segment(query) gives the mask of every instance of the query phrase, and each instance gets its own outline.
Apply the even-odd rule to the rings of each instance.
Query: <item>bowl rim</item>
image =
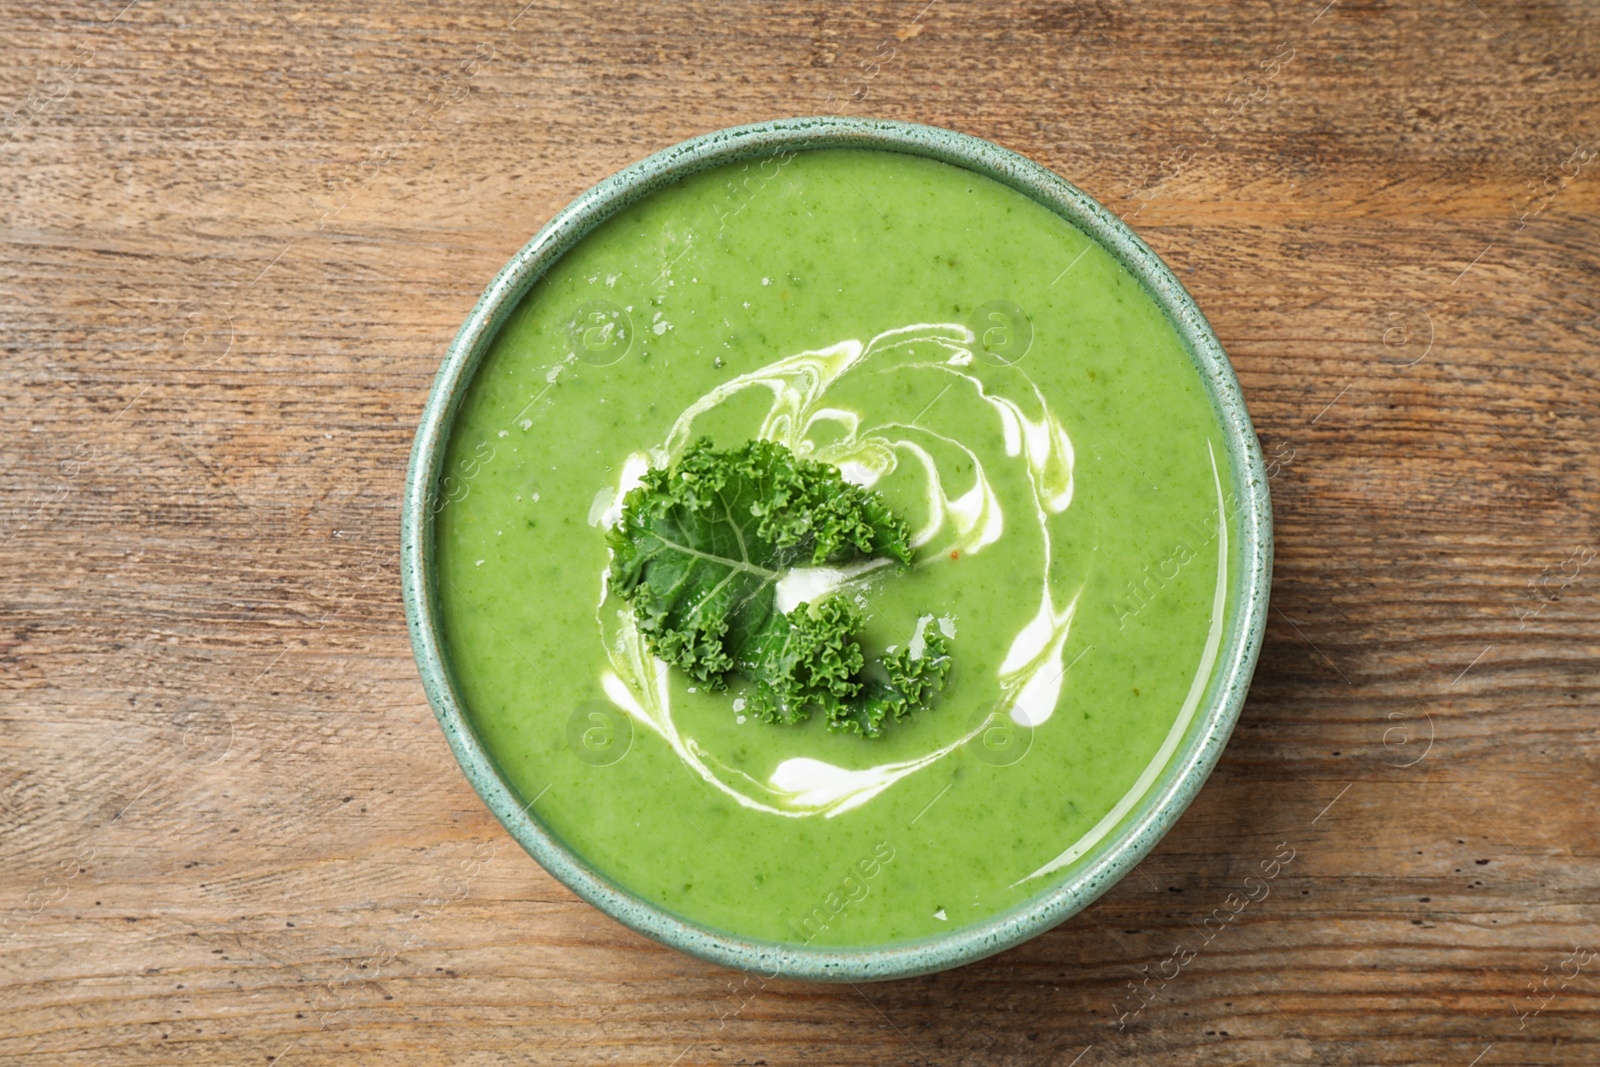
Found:
[[[882,980],[924,974],[979,960],[1050,929],[1088,906],[1130,871],[1180,818],[1214,768],[1238,718],[1256,664],[1265,628],[1273,552],[1271,503],[1263,457],[1233,368],[1205,317],[1172,271],[1119,217],[1045,166],[986,140],[938,127],[880,119],[824,116],[772,120],[709,132],[663,149],[595,184],[555,215],[494,277],[451,343],[422,413],[406,475],[401,520],[401,577],[405,613],[421,681],[447,742],[474,790],[515,840],[551,874],[584,900],[638,933],[699,958],[763,976],[824,981]],[[451,677],[440,627],[433,567],[437,490],[454,416],[482,357],[511,313],[547,269],[605,219],[666,184],[711,167],[789,152],[842,147],[884,150],[935,159],[987,176],[1052,210],[1095,240],[1135,277],[1172,323],[1200,374],[1223,431],[1237,510],[1236,583],[1229,583],[1225,640],[1195,719],[1153,784],[1116,826],[1042,891],[985,921],[925,939],[879,946],[826,949],[754,940],[689,921],[613,883],[543,827],[500,774],[473,729]]]

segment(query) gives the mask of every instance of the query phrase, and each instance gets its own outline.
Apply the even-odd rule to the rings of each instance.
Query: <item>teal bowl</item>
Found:
[[[880,120],[820,117],[771,121],[713,132],[667,148],[594,185],[554,217],[493,279],[450,346],[420,420],[407,477],[401,527],[403,596],[413,647],[424,687],[447,740],[472,786],[506,829],[530,855],[579,896],[633,930],[699,958],[773,978],[831,981],[884,980],[933,972],[987,957],[1051,928],[1085,908],[1130,871],[1178,820],[1213,769],[1240,713],[1259,653],[1267,614],[1272,558],[1272,519],[1267,474],[1237,379],[1213,331],[1187,291],[1160,258],[1108,209],[1045,167],[987,141],[940,128]],[[681,918],[613,883],[549,832],[501,776],[475,731],[451,673],[442,637],[434,572],[434,524],[444,457],[455,414],[479,360],[514,309],[548,267],[614,212],[695,171],[782,152],[840,147],[874,149],[927,157],[977,172],[1034,199],[1097,241],[1134,276],[1168,317],[1187,347],[1223,427],[1240,523],[1229,566],[1233,575],[1221,654],[1196,715],[1151,783],[1068,869],[1066,879],[985,922],[912,943],[830,950],[741,938]]]

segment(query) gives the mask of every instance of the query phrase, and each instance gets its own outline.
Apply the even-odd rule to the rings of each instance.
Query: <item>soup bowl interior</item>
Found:
[[[1234,372],[1203,314],[1162,260],[1107,209],[1048,169],[987,141],[933,127],[863,119],[809,118],[768,122],[711,133],[668,148],[598,183],[561,211],[503,268],[482,295],[449,350],[422,415],[407,476],[402,517],[402,580],[406,613],[421,678],[444,735],[472,786],[509,833],[550,873],[591,904],[643,934],[697,957],[771,977],[817,980],[879,980],[932,972],[983,958],[1050,928],[1087,906],[1134,867],[1178,819],[1213,769],[1238,717],[1262,643],[1270,581],[1273,524],[1262,456]],[[641,198],[690,174],[721,165],[793,152],[842,147],[881,150],[931,158],[984,175],[1042,204],[1100,244],[1139,282],[1179,335],[1215,411],[1226,448],[1231,495],[1237,500],[1236,527],[1229,549],[1226,622],[1218,658],[1196,714],[1149,781],[1049,886],[1002,914],[925,940],[868,947],[826,948],[751,940],[686,920],[617,885],[551,833],[507,782],[475,731],[452,674],[441,627],[435,571],[435,519],[442,505],[441,477],[453,421],[474,372],[501,327],[546,270],[596,226]]]

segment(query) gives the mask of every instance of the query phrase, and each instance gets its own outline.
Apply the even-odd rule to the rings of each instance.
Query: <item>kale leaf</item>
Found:
[[[842,595],[799,604],[786,614],[778,610],[776,584],[792,567],[841,566],[882,557],[908,567],[912,558],[909,530],[876,493],[846,482],[834,466],[798,458],[781,444],[760,440],[720,452],[704,437],[690,446],[673,466],[654,469],[625,497],[621,520],[607,535],[612,554],[609,586],[631,603],[637,628],[654,654],[712,689],[724,689],[730,672],[750,681],[749,710],[764,721],[798,723],[820,707],[830,728],[880,737],[888,719],[901,720],[943,687],[951,662],[943,635],[925,619],[910,646],[877,658],[872,670],[856,637],[863,614]]]

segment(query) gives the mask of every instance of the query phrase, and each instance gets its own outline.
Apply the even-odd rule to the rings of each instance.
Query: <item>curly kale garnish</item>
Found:
[[[912,559],[909,530],[876,493],[848,483],[833,466],[797,458],[783,445],[759,440],[722,452],[701,438],[670,467],[651,470],[625,498],[621,521],[607,536],[613,555],[609,586],[631,603],[637,628],[654,654],[710,688],[723,689],[731,672],[750,681],[749,709],[763,721],[800,722],[820,707],[830,728],[880,737],[888,719],[899,720],[930,701],[949,675],[950,659],[942,633],[923,624],[911,646],[879,657],[871,670],[856,636],[864,617],[843,596],[798,605],[786,614],[777,609],[776,583],[794,566],[843,566],[881,557],[906,567]]]

